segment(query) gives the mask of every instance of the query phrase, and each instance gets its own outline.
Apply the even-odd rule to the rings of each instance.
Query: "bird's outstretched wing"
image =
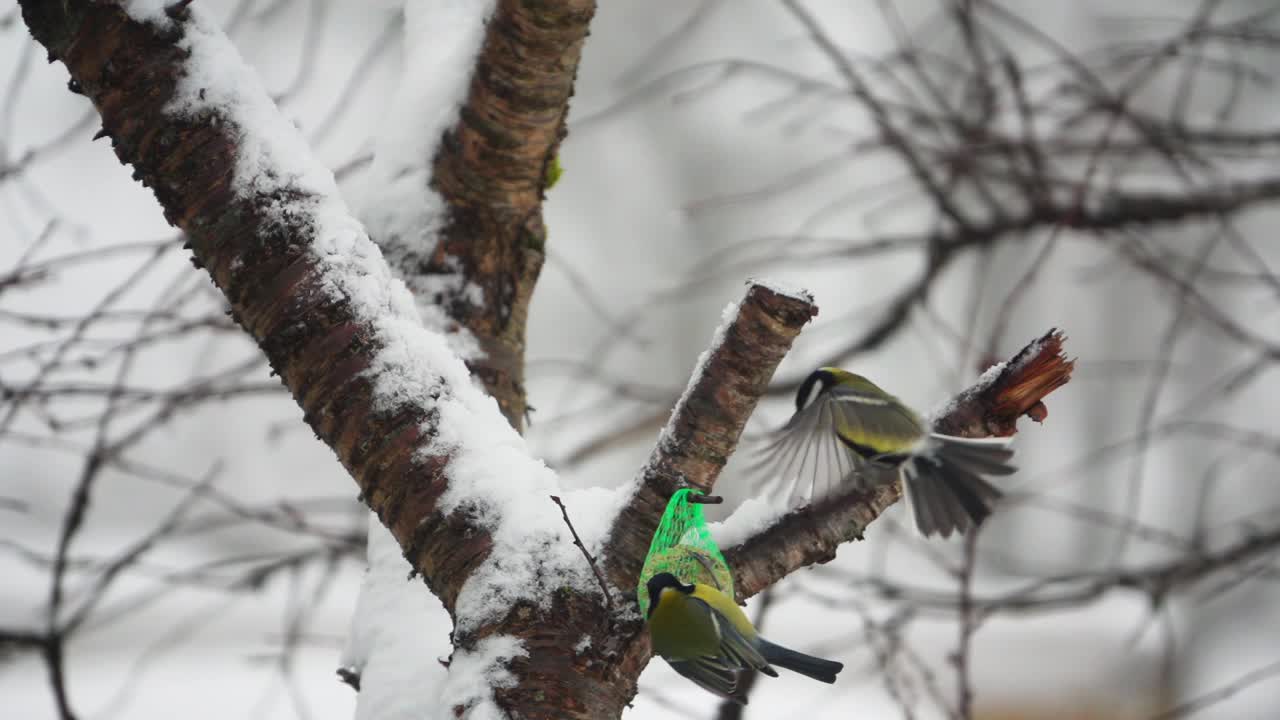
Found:
[[[837,414],[845,412],[824,392],[805,407],[797,412],[780,428],[760,438],[753,452],[753,462],[747,471],[755,493],[768,496],[791,505],[797,505],[826,495],[856,474],[865,463],[855,451],[841,442],[835,431]]]
[[[783,427],[764,438],[757,451],[757,461],[749,471],[757,493],[781,497],[791,504],[799,504],[826,496],[839,487],[867,489],[897,481],[896,465],[902,460],[895,453],[905,453],[925,435],[921,419],[896,401],[854,388],[834,386],[821,394],[791,417]],[[889,448],[893,451],[887,454],[876,448]]]

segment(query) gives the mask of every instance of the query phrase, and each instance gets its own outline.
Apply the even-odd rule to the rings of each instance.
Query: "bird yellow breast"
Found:
[[[715,656],[719,654],[719,636],[709,616],[690,605],[688,598],[677,590],[670,588],[663,588],[648,621],[653,650],[657,654],[670,660],[688,660],[700,657]]]

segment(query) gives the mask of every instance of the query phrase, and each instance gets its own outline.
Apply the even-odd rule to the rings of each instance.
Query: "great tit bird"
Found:
[[[740,607],[729,597],[715,588],[702,584],[683,584],[671,573],[657,573],[646,584],[650,600],[647,621],[654,652],[664,658],[674,670],[712,693],[742,704],[746,704],[746,697],[738,683],[740,671],[753,669],[772,677],[778,677],[774,665],[832,684],[844,664],[806,655],[774,644],[761,637]]]
[[[763,450],[761,469],[764,481],[781,481],[794,501],[811,500],[825,495],[839,485],[867,489],[896,481],[900,474],[919,529],[926,536],[936,533],[948,538],[953,531],[962,534],[983,522],[1002,493],[981,475],[1007,475],[1016,471],[1008,462],[1013,454],[1007,438],[972,439],[934,433],[919,415],[866,378],[837,368],[823,366],[809,375],[796,392],[796,412]]]

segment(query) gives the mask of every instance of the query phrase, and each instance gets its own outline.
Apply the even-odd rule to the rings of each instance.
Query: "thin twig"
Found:
[[[582,542],[567,514],[567,511],[559,496],[552,495],[550,497],[560,509],[565,522],[571,532],[574,543],[580,550],[586,559],[603,592],[606,605],[612,615],[615,609],[607,583],[594,558]]]
[[[1280,661],[1256,669],[1239,677],[1234,681],[1176,706],[1152,717],[1151,720],[1172,720],[1189,716],[1226,699],[1251,686],[1280,674]]]
[[[957,704],[957,717],[963,720],[968,720],[972,717],[973,697],[972,676],[970,666],[972,642],[978,623],[977,613],[974,612],[972,584],[977,558],[976,545],[980,529],[965,537],[963,562],[958,574],[959,587],[958,594],[959,633],[957,647],[952,661],[956,670]]]

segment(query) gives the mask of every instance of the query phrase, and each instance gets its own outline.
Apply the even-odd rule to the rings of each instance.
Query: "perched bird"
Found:
[[[932,432],[926,422],[915,412],[864,377],[836,368],[823,366],[809,375],[796,392],[796,412],[764,448],[760,466],[761,482],[780,482],[793,501],[813,500],[841,487],[871,488],[896,481],[900,474],[919,529],[926,536],[936,533],[948,538],[953,531],[961,534],[982,523],[1002,493],[981,476],[1012,474],[1016,469],[1008,463],[1013,454],[1007,438],[964,438]]]
[[[702,584],[683,584],[671,573],[657,573],[646,583],[650,600],[647,621],[654,652],[664,658],[676,671],[710,692],[742,704],[746,704],[746,697],[738,683],[740,671],[753,669],[772,677],[778,677],[774,665],[832,684],[844,664],[806,655],[774,644],[759,636],[742,609],[728,596],[713,587]]]

